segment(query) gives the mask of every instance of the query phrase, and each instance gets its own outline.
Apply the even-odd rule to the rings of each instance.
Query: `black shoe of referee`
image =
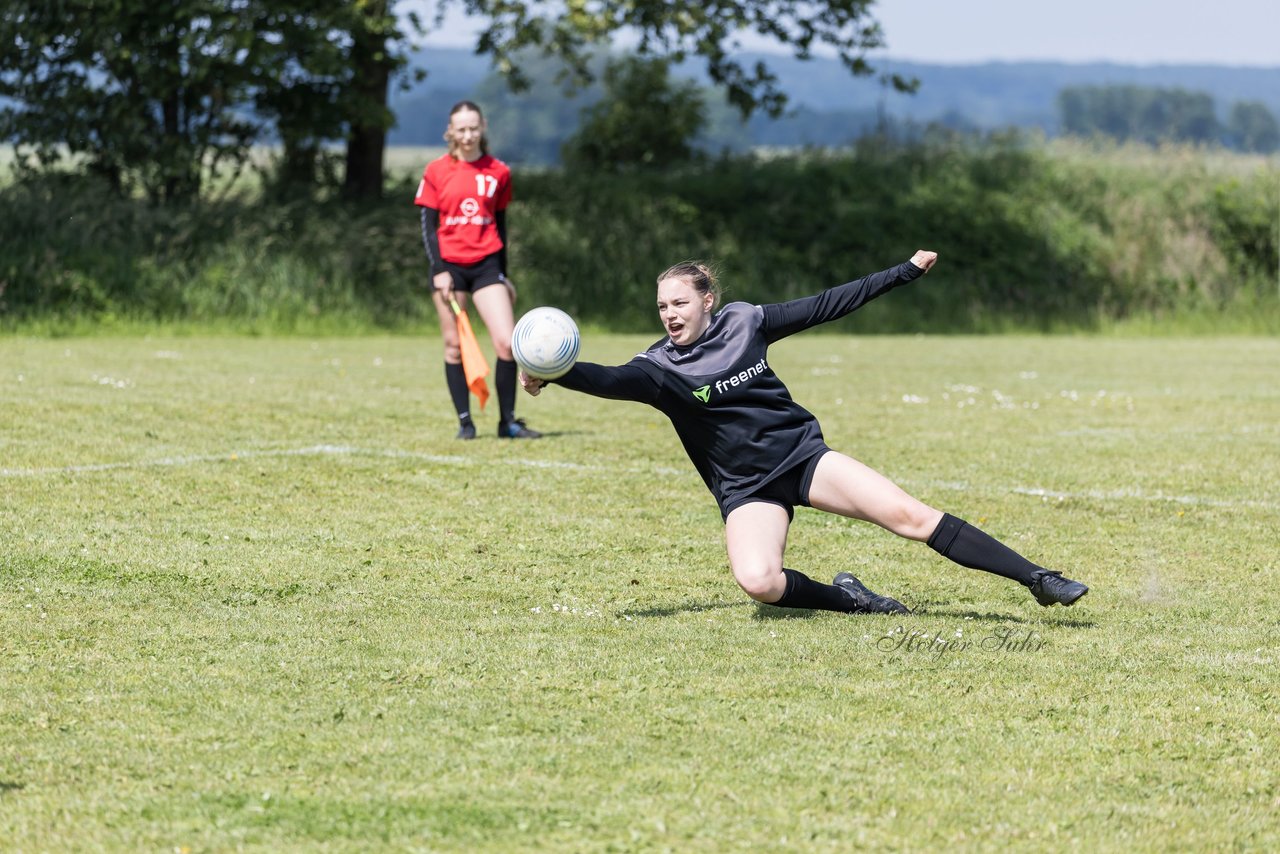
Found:
[[[905,614],[911,612],[905,606],[890,597],[877,595],[871,591],[858,579],[849,572],[840,572],[833,578],[833,584],[843,589],[849,597],[855,604],[854,612],[861,613],[890,613]]]
[[[1069,607],[1088,592],[1088,587],[1082,583],[1063,577],[1061,572],[1049,570],[1039,570],[1032,574],[1032,580],[1028,587],[1040,605],[1047,607],[1057,603]]]
[[[515,419],[511,421],[500,422],[498,426],[498,437],[509,439],[537,439],[542,437],[541,433],[528,427],[522,419]]]

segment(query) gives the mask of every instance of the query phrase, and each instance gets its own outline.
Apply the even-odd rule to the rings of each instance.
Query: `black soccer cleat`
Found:
[[[541,433],[528,427],[522,419],[515,419],[508,422],[506,421],[500,422],[498,426],[498,434],[499,438],[513,439],[537,439],[542,437]]]
[[[1039,604],[1046,607],[1056,604],[1070,606],[1088,592],[1088,587],[1082,583],[1063,577],[1061,572],[1049,570],[1038,570],[1032,574],[1032,582],[1027,585]]]
[[[474,423],[470,421],[461,423],[455,438],[459,440],[472,440],[476,438],[477,432]]]
[[[907,614],[911,611],[896,600],[889,597],[876,594],[871,591],[858,579],[849,572],[840,572],[833,578],[833,584],[843,589],[847,596],[854,601],[854,613],[884,613]]]

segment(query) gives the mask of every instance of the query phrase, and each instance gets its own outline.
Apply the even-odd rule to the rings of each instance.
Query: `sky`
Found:
[[[995,61],[1107,62],[1142,65],[1191,64],[1280,67],[1280,0],[1009,0],[878,0],[870,11],[886,34],[887,48],[870,56],[944,64],[968,64]],[[456,15],[447,20],[443,29],[425,38],[426,45],[474,47],[476,24]],[[400,0],[397,10],[434,8],[434,0]],[[746,49],[768,49],[768,44],[744,39]]]

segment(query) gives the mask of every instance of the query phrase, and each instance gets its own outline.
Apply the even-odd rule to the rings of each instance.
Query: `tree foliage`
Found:
[[[1242,151],[1268,153],[1280,148],[1280,126],[1266,105],[1255,100],[1233,103],[1226,125],[1219,121],[1212,96],[1206,93],[1176,89],[1129,86],[1065,87],[1059,94],[1058,103],[1063,133],[1082,136],[1102,135],[1123,141],[1131,140],[1149,143],[1184,142],[1203,144],[1224,144]]]
[[[610,62],[604,73],[604,97],[583,111],[583,122],[564,145],[563,158],[567,165],[593,169],[616,170],[634,166],[666,166],[687,162],[694,157],[693,141],[705,122],[703,98],[697,86],[691,82],[675,83],[670,78],[667,59],[623,57]]]
[[[324,145],[340,139],[349,142],[347,181],[355,195],[373,195],[380,189],[382,145],[393,118],[387,106],[388,81],[403,64],[406,34],[385,0],[171,0],[162,4],[141,0],[11,0],[0,21],[0,94],[13,100],[0,114],[0,138],[17,144],[32,164],[49,165],[71,157],[125,192],[138,189],[159,202],[198,196],[203,176],[217,167],[243,168],[254,141],[278,141],[282,148],[280,180],[287,185],[314,184]]]
[[[1227,132],[1232,145],[1242,151],[1265,153],[1273,152],[1280,148],[1280,124],[1264,103],[1253,101],[1241,101],[1232,105],[1227,125]]]
[[[1190,92],[1180,89],[1165,89],[1134,86],[1090,86],[1065,88],[1059,95],[1059,107],[1063,133],[1082,136],[1101,135],[1120,140],[1131,140],[1152,143],[1175,141],[1205,143],[1218,142],[1223,132],[1216,116],[1212,97],[1204,93]]]
[[[725,86],[730,101],[745,118],[760,108],[771,115],[780,115],[788,99],[764,61],[745,68],[736,58],[744,32],[760,35],[792,49],[798,58],[809,59],[817,47],[832,49],[850,74],[861,76],[873,73],[864,52],[884,45],[883,32],[868,12],[874,0],[713,0],[709,2],[672,2],[668,0],[569,0],[555,14],[544,11],[544,5],[528,0],[443,0],[443,7],[455,6],[489,22],[479,37],[476,51],[493,56],[496,67],[518,88],[528,84],[517,61],[522,51],[533,48],[564,60],[572,77],[584,82],[594,78],[589,65],[591,49],[618,35],[633,37],[640,56],[656,55],[679,61],[695,56],[705,59],[712,83]],[[913,90],[916,82],[894,75],[887,81],[901,90]]]
[[[111,185],[125,190],[135,184],[156,200],[188,199],[198,191],[202,164],[242,159],[257,129],[235,110],[249,99],[261,45],[241,21],[244,3],[221,0],[177,0],[161,4],[137,0],[10,0],[0,23],[0,93],[16,102],[0,113],[0,136],[26,147],[40,163],[56,162],[68,154],[82,158],[88,170],[105,176]]]
[[[405,63],[410,38],[423,30],[415,14],[400,19],[393,0],[10,0],[0,12],[0,96],[10,100],[0,112],[0,140],[18,145],[26,163],[45,166],[68,158],[105,177],[122,193],[138,189],[161,203],[198,197],[206,171],[223,166],[242,169],[255,140],[280,143],[277,187],[314,186],[326,164],[326,148],[334,141],[346,142],[344,187],[350,197],[371,197],[381,193],[383,147],[394,118],[388,108],[388,88]],[[678,61],[697,55],[743,117],[759,109],[777,116],[787,99],[764,61],[746,67],[735,59],[741,33],[769,37],[805,59],[817,48],[830,48],[853,75],[871,74],[863,52],[884,44],[880,28],[867,14],[873,0],[714,0],[708,3],[661,0],[572,0],[552,5],[529,0],[441,0],[438,22],[450,5],[486,22],[476,47],[515,88],[527,84],[522,59],[537,53],[563,62],[568,79],[581,83],[592,80],[591,53],[616,36],[633,39],[640,54]],[[897,87],[910,90],[914,83],[892,76]]]

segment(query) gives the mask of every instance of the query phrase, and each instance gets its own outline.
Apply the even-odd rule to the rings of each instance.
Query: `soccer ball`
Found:
[[[523,315],[515,326],[512,338],[512,350],[516,362],[529,376],[545,380],[553,380],[566,374],[577,360],[580,346],[580,334],[575,322],[569,315],[560,309],[545,306],[532,309]]]

